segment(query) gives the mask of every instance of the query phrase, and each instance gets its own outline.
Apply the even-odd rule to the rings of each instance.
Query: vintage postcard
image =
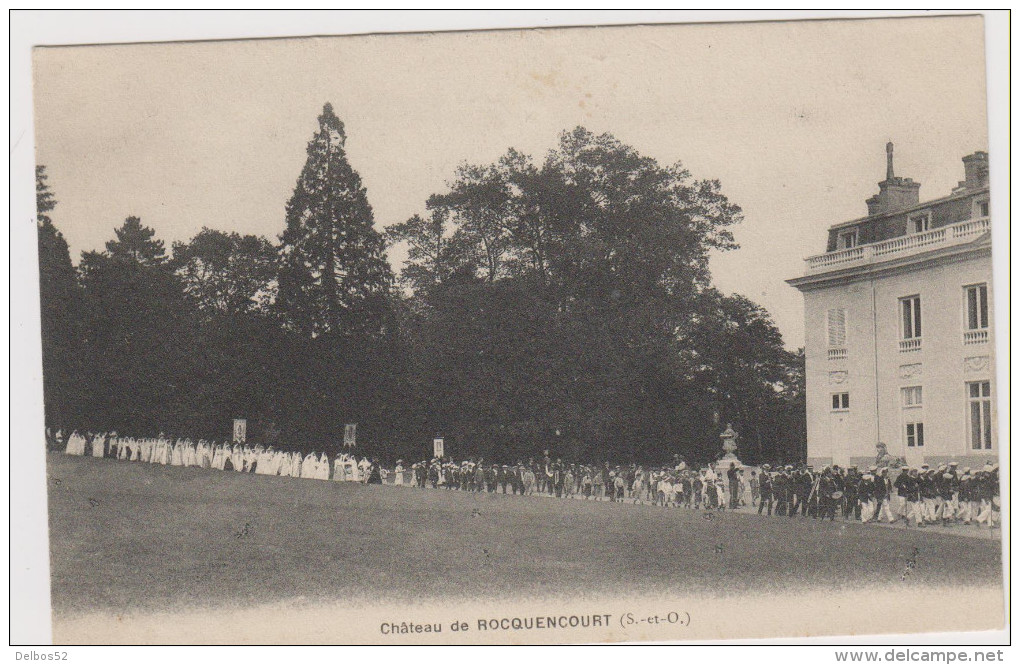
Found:
[[[39,284],[45,421],[32,444],[46,451],[53,642],[57,644],[523,644],[830,637],[1003,629],[1004,601],[1000,449],[1009,445],[998,411],[997,324],[992,244],[1005,242],[1006,212],[991,205],[984,17],[958,15],[871,19],[644,25],[37,47],[32,56]]]

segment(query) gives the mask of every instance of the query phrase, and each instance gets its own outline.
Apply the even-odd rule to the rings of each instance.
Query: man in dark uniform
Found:
[[[861,480],[856,467],[850,467],[844,479],[843,488],[843,517],[845,521],[852,519],[859,522],[861,515],[861,509],[859,491],[859,487]]]
[[[906,526],[910,526],[911,517],[917,519],[918,524],[920,524],[920,517],[917,504],[919,503],[919,486],[917,476],[917,470],[904,468],[895,481],[894,486],[903,504],[902,516],[905,521]]]
[[[880,522],[883,510],[891,520],[891,512],[888,475],[888,468],[884,468],[880,471],[875,467],[873,473],[877,474],[874,479],[874,493],[876,508],[875,515],[871,521]]]
[[[939,496],[935,478],[935,472],[929,468],[923,474],[919,476],[919,483],[920,497],[923,507],[922,513],[924,524],[932,523],[935,519],[935,505],[937,497]]]
[[[799,506],[802,517],[806,517],[811,513],[812,491],[814,487],[815,476],[813,472],[813,467],[807,466],[801,469],[798,491],[802,498],[802,505]]]
[[[379,462],[377,458],[373,458],[369,470],[367,484],[382,484],[381,471]]]
[[[943,489],[943,506],[942,519],[944,524],[949,524],[956,520],[959,513],[959,501],[958,499],[960,480],[957,469],[959,467],[955,461],[949,464],[944,478]]]
[[[563,495],[565,476],[565,471],[562,459],[558,458],[557,459],[553,466],[553,476],[552,480],[554,493],[557,498],[561,498]]]
[[[862,521],[871,521],[877,514],[877,509],[875,505],[876,488],[873,473],[875,469],[873,466],[868,472],[862,475],[857,485],[858,510],[857,519]]]
[[[837,484],[835,478],[835,472],[830,468],[826,468],[822,473],[818,481],[816,492],[818,496],[818,516],[822,520],[829,516],[830,521],[834,521],[837,500],[833,497],[837,490]]]
[[[807,503],[808,494],[802,494],[801,488],[803,467],[799,467],[795,469],[787,468],[788,481],[786,484],[788,500],[788,516],[793,517],[797,515]]]
[[[780,468],[773,479],[773,489],[776,499],[776,505],[775,514],[778,516],[786,516],[788,505],[788,485],[789,479],[785,469]]]
[[[758,508],[758,513],[760,516],[767,507],[767,515],[772,516],[773,500],[773,484],[770,472],[770,466],[767,464],[763,464],[759,476],[759,486],[760,498]]]

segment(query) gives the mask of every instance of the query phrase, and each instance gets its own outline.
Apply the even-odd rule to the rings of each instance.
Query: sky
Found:
[[[963,176],[962,156],[988,148],[983,32],[981,17],[926,18],[582,28],[46,48],[36,48],[33,59],[37,163],[46,165],[58,204],[51,216],[68,241],[75,263],[82,251],[101,248],[128,215],[137,215],[167,243],[190,238],[203,227],[263,235],[275,240],[284,228],[284,206],[293,190],[324,102],[329,101],[346,126],[348,160],[361,175],[380,230],[422,211],[429,194],[444,192],[459,163],[492,163],[513,146],[540,161],[562,132],[580,124],[597,133],[608,132],[663,164],[681,162],[697,179],[719,179],[723,192],[743,209],[744,221],[732,230],[741,249],[712,255],[713,282],[723,291],[744,294],[770,311],[790,349],[803,345],[803,299],[785,280],[803,274],[805,257],[824,251],[827,227],[866,214],[865,202],[885,175],[885,143],[895,142],[895,173],[921,182],[921,200],[945,195]],[[389,256],[398,271],[404,256],[398,249]]]

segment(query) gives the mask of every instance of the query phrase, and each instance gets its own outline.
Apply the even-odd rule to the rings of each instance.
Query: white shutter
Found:
[[[841,308],[828,309],[827,318],[828,346],[832,348],[841,348],[845,346],[846,342],[846,319],[845,310]]]

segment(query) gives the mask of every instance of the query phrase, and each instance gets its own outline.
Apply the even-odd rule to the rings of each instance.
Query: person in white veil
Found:
[[[328,456],[325,451],[321,453],[318,463],[317,473],[316,477],[321,480],[330,480],[330,464]]]
[[[186,443],[180,439],[176,439],[170,452],[169,461],[170,465],[177,466],[181,466],[183,463],[183,456]]]
[[[75,430],[68,436],[64,451],[65,455],[76,455],[77,431]]]
[[[272,456],[272,448],[259,451],[257,459],[257,464],[254,472],[258,475],[269,475],[270,459]]]
[[[317,472],[318,460],[314,452],[314,450],[304,457],[301,468],[301,478],[315,478]]]
[[[85,435],[76,432],[78,440],[76,446],[76,455],[84,455],[86,451],[86,447],[87,441]]]
[[[105,446],[107,437],[106,433],[99,433],[94,436],[92,443],[92,457],[105,457]]]
[[[195,451],[194,444],[189,438],[186,442],[182,452],[182,466],[189,467],[195,465]]]

